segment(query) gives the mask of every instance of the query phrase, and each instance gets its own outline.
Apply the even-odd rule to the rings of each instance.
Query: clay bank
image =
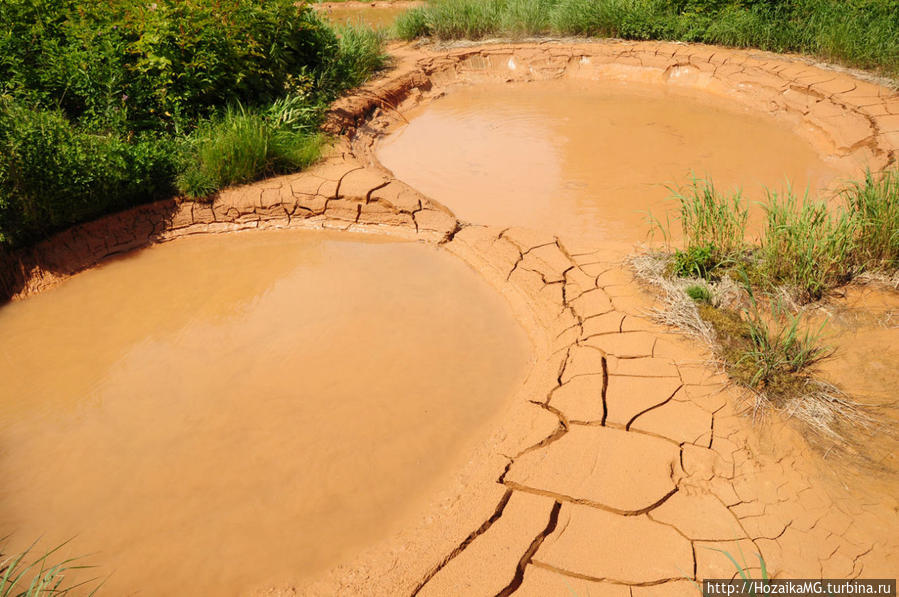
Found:
[[[644,220],[634,214],[663,205],[666,184],[697,162],[724,185],[742,185],[750,195],[787,177],[799,185],[825,189],[868,166],[876,171],[896,161],[899,144],[899,95],[863,78],[768,54],[674,44],[609,42],[481,45],[452,48],[396,48],[394,70],[334,105],[327,126],[338,138],[329,158],[305,172],[223,192],[212,204],[163,201],[68,230],[32,248],[3,256],[0,285],[13,302],[0,310],[4,334],[38,338],[30,350],[8,356],[17,396],[2,401],[10,469],[55,457],[54,435],[79,448],[43,473],[30,472],[4,498],[3,525],[72,534],[106,480],[85,489],[73,480],[53,494],[72,457],[130,471],[114,504],[131,530],[97,520],[96,545],[103,555],[144,531],[149,537],[130,553],[146,567],[122,586],[170,569],[159,557],[171,553],[185,571],[213,559],[203,578],[216,579],[249,549],[254,558],[234,570],[230,591],[262,589],[262,594],[455,595],[606,595],[638,597],[695,595],[694,579],[734,575],[733,565],[722,552],[758,554],[781,576],[892,576],[899,547],[895,491],[862,497],[814,461],[800,437],[783,445],[763,439],[737,411],[740,397],[708,362],[710,354],[647,316],[653,304],[619,260]],[[17,372],[47,365],[36,353],[101,342],[97,325],[116,335],[89,365],[70,365],[71,384],[61,375],[31,383]],[[167,490],[169,533],[138,518],[133,496],[148,509]],[[141,289],[158,300],[118,307],[110,287]],[[159,454],[188,460],[183,475],[161,471]],[[218,528],[241,538],[208,551]],[[277,228],[285,231],[180,239],[194,235]],[[69,276],[120,253],[126,256],[68,280]],[[34,492],[60,503],[30,506]],[[178,242],[132,253],[135,249],[174,239]],[[226,520],[196,519],[223,510]],[[124,436],[129,450],[111,457]]]

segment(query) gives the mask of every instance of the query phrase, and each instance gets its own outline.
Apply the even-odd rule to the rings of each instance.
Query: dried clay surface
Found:
[[[333,106],[328,128],[339,137],[331,157],[305,172],[225,191],[211,204],[168,201],[142,207],[63,232],[30,250],[3,256],[0,285],[6,296],[19,300],[111,255],[185,235],[270,227],[319,227],[396,235],[436,244],[467,262],[503,293],[535,343],[535,363],[522,389],[489,441],[474,454],[421,520],[375,544],[316,579],[293,583],[272,578],[259,595],[608,595],[634,597],[696,595],[695,579],[733,576],[737,571],[720,549],[745,559],[754,577],[759,574],[757,553],[775,576],[822,577],[895,577],[899,560],[899,520],[895,480],[872,481],[832,463],[820,461],[788,425],[755,426],[738,412],[741,397],[710,364],[702,347],[649,320],[646,314],[653,304],[622,263],[623,249],[547,231],[460,222],[451,211],[391,176],[372,155],[376,140],[403,122],[404,111],[440,95],[442,89],[462,82],[535,80],[568,77],[595,79],[630,77],[708,90],[811,128],[826,151],[879,169],[896,162],[899,145],[899,94],[849,73],[765,53],[679,44],[610,42],[596,43],[502,43],[452,48],[398,46],[393,70]]]

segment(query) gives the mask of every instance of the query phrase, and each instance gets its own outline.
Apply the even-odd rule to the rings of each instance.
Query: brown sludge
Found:
[[[688,184],[692,176],[710,177],[721,190],[743,189],[747,201],[764,199],[765,188],[780,190],[789,184],[800,193],[808,187],[814,195],[836,180],[855,173],[837,158],[819,154],[811,143],[775,117],[760,114],[711,95],[637,82],[596,82],[564,79],[511,84],[489,83],[450,89],[446,96],[404,114],[410,123],[380,142],[376,157],[394,175],[453,210],[463,220],[479,224],[524,226],[576,238],[633,243],[646,237],[649,214],[663,221],[675,216],[670,188]]]
[[[295,581],[330,566],[420,512],[424,500],[488,428],[523,379],[529,360],[528,340],[498,295],[458,260],[426,246],[320,232],[270,231],[184,239],[111,262],[43,295],[0,308],[0,379],[0,432],[4,447],[0,461],[0,537],[13,532],[12,551],[41,536],[44,547],[75,537],[65,550],[101,565],[90,574],[110,574],[103,592],[119,596],[139,587],[144,595],[230,595],[274,579]]]
[[[383,1],[367,2],[349,1],[344,2],[324,2],[313,5],[317,11],[333,22],[340,25],[352,25],[363,24],[378,29],[385,28],[391,26],[397,17],[411,8],[424,4],[415,0],[399,0],[392,2]]]
[[[756,554],[763,556],[770,573],[783,577],[895,577],[899,551],[899,491],[895,477],[869,478],[845,475],[838,462],[820,460],[790,425],[755,426],[738,412],[743,399],[709,363],[710,353],[646,316],[654,305],[619,259],[637,238],[616,243],[569,228],[549,231],[470,222],[394,177],[375,158],[378,141],[407,124],[406,115],[469,85],[572,79],[587,86],[625,82],[666,85],[666,92],[698,97],[775,119],[785,130],[778,143],[807,143],[838,173],[868,164],[876,171],[899,159],[899,94],[864,77],[813,65],[799,58],[684,44],[611,41],[392,47],[396,68],[333,106],[327,127],[339,136],[332,156],[305,172],[226,191],[210,205],[163,201],[74,228],[28,250],[0,257],[0,289],[18,299],[39,293],[111,254],[189,234],[273,227],[324,227],[387,233],[437,245],[468,263],[501,292],[533,341],[533,365],[521,390],[503,411],[490,419],[467,462],[445,463],[446,479],[433,481],[434,494],[421,517],[396,515],[397,528],[375,535],[351,557],[314,579],[291,580],[268,570],[263,595],[557,595],[584,594],[623,597],[696,597],[695,579],[734,576],[734,566],[719,549],[746,559],[751,576],[759,576]],[[282,322],[306,321],[308,313],[284,310]]]

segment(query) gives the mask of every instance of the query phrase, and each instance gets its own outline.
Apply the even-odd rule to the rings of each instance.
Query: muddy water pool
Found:
[[[272,582],[292,582],[315,574],[421,513],[425,501],[476,442],[483,442],[492,422],[525,378],[531,357],[529,341],[502,298],[463,263],[435,247],[320,232],[270,231],[188,238],[143,250],[76,276],[51,291],[0,308],[0,477],[0,537],[12,533],[11,551],[39,537],[47,547],[74,537],[64,552],[100,566],[90,574],[110,575],[102,592],[113,595],[236,594]]]
[[[662,220],[673,205],[667,185],[687,184],[692,174],[711,177],[720,189],[742,188],[749,199],[763,199],[765,187],[782,189],[788,180],[795,189],[819,189],[849,174],[844,165],[818,152],[811,142],[776,118],[751,112],[717,97],[642,83],[553,80],[527,83],[490,83],[449,88],[445,96],[406,112],[409,123],[381,141],[375,154],[380,162],[402,180],[452,209],[463,220],[480,224],[527,227],[599,241],[635,242],[646,238],[648,213]]]
[[[363,3],[351,2],[344,2],[324,3],[316,6],[317,10],[329,20],[339,25],[355,25],[362,24],[377,29],[383,29],[391,26],[397,17],[420,3],[403,1],[394,3],[386,2]]]

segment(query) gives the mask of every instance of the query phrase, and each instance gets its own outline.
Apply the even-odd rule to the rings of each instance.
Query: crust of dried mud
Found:
[[[732,564],[717,549],[746,554],[751,569],[759,552],[775,575],[806,577],[895,577],[899,550],[896,482],[872,488],[836,468],[828,472],[788,426],[773,424],[759,430],[738,413],[739,396],[711,366],[704,349],[645,317],[652,304],[622,263],[621,248],[572,244],[562,236],[459,222],[450,211],[390,176],[373,158],[372,143],[403,121],[403,112],[455,84],[576,77],[588,79],[626,78],[703,89],[804,125],[824,151],[879,169],[896,162],[899,149],[899,94],[848,72],[825,69],[796,58],[683,44],[608,41],[393,47],[394,69],[333,106],[326,128],[338,138],[328,158],[310,170],[224,191],[210,204],[174,199],[140,207],[65,231],[29,249],[0,255],[0,291],[13,301],[40,292],[112,255],[191,234],[221,233],[253,228],[329,228],[395,235],[439,245],[469,263],[501,292],[531,335],[537,355],[530,375],[490,440],[478,448],[421,520],[308,583],[262,586],[257,594],[450,595],[566,595],[571,593],[636,597],[695,595],[694,579],[735,575]]]

